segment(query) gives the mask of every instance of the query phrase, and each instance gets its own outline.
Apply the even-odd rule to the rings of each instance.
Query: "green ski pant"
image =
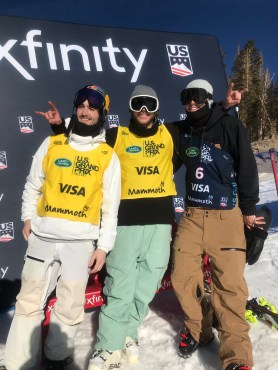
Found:
[[[104,287],[104,293],[107,298],[107,304],[102,306],[99,319],[99,329],[97,335],[96,349],[104,349],[112,351],[124,349],[125,343],[126,336],[129,336],[136,340],[138,336],[137,331],[141,323],[146,316],[148,311],[148,305],[151,301],[160,285],[161,280],[167,268],[170,254],[171,232],[171,225],[146,225],[144,226],[118,226],[117,231],[117,238],[113,249],[108,256],[106,262],[107,274]]]

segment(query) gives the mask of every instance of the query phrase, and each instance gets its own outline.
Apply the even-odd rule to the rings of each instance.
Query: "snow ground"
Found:
[[[150,306],[150,310],[139,331],[140,349],[140,363],[136,365],[128,365],[122,361],[122,369],[129,370],[163,370],[169,369],[174,370],[192,369],[218,370],[222,368],[217,354],[218,350],[218,339],[214,340],[209,346],[200,348],[191,358],[185,360],[179,357],[176,350],[179,339],[177,334],[183,319],[179,305],[172,291],[166,291],[156,295]],[[278,277],[278,198],[272,173],[260,173],[260,205],[267,204],[273,212],[273,222],[263,251],[258,262],[254,265],[246,267],[246,279],[248,283],[250,298],[263,296],[278,308],[278,289],[277,285]],[[263,322],[258,322],[251,325],[250,335],[252,339],[255,365],[252,370],[272,370],[278,368],[278,353],[277,349],[278,331],[269,327]],[[81,325],[77,335],[75,349],[75,364],[69,365],[68,370],[80,370],[87,369],[87,365],[96,336],[99,308],[86,313],[84,321]],[[13,312],[11,311],[0,315],[0,366],[3,362],[5,343]]]

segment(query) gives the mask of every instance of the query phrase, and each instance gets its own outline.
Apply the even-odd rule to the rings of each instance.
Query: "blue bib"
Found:
[[[201,138],[195,134],[193,136],[185,134],[183,138],[182,155],[186,168],[186,200],[187,206],[207,208],[210,209],[218,209],[229,210],[235,207],[237,199],[237,194],[236,173],[234,167],[234,161],[230,154],[222,149],[217,148],[212,144],[205,142],[201,142]]]

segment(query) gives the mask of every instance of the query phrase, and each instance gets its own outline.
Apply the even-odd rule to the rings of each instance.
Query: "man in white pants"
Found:
[[[36,368],[36,358],[39,350],[41,323],[47,298],[56,286],[57,301],[52,312],[48,335],[45,343],[46,369],[63,369],[71,360],[74,339],[79,323],[83,320],[84,312],[85,291],[89,273],[98,272],[105,263],[106,255],[113,247],[116,235],[117,217],[120,195],[120,166],[118,158],[113,149],[105,143],[104,121],[109,107],[109,98],[102,88],[94,85],[88,85],[78,91],[75,97],[74,106],[76,113],[71,119],[67,133],[52,137],[48,137],[42,144],[34,156],[30,172],[23,192],[22,219],[24,221],[23,234],[28,244],[22,276],[22,288],[17,298],[16,309],[6,345],[5,363],[7,370],[20,370]],[[47,113],[37,112],[43,116]]]

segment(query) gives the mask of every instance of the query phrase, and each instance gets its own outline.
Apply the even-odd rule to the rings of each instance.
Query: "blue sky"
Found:
[[[191,0],[68,0],[0,0],[0,14],[35,18],[58,21],[91,25],[154,30],[187,33],[197,33],[214,35],[218,38],[220,45],[226,54],[225,63],[229,74],[238,46],[242,47],[250,38],[254,41],[257,48],[262,52],[264,59],[264,67],[268,69],[276,81],[278,74],[278,32],[277,28],[278,20],[278,0]]]

